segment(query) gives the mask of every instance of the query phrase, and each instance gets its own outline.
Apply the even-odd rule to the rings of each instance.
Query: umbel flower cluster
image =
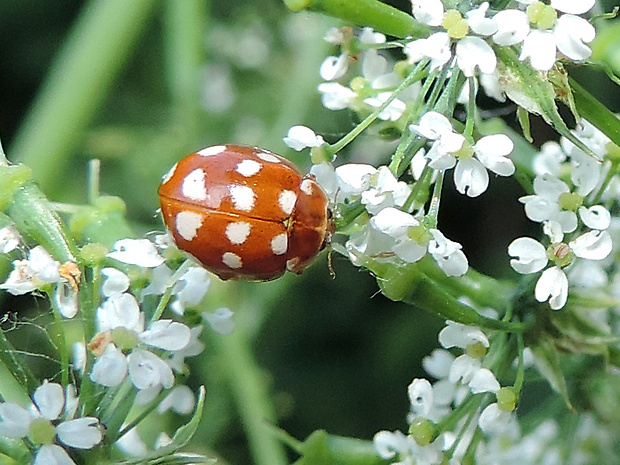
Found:
[[[411,404],[399,431],[378,431],[371,442],[354,440],[355,462],[343,439],[326,440],[324,431],[294,446],[303,463],[392,463],[397,465],[520,464],[567,464],[612,463],[619,456],[620,350],[619,275],[620,120],[568,75],[569,64],[588,64],[595,35],[595,0],[500,0],[493,2],[442,0],[411,0],[411,11],[399,11],[377,0],[283,0],[293,10],[310,9],[341,18],[351,25],[329,30],[324,38],[336,50],[316,70],[323,80],[315,91],[327,111],[348,112],[358,122],[341,138],[332,142],[330,128],[291,127],[283,141],[295,151],[310,150],[313,175],[329,198],[334,224],[331,249],[374,276],[384,296],[439,316],[446,323],[422,364],[429,378],[415,378],[403,391]],[[211,458],[184,452],[201,421],[205,388],[190,388],[187,359],[205,351],[204,333],[230,334],[234,329],[231,310],[223,306],[207,312],[211,276],[176,247],[168,234],[132,235],[121,199],[100,195],[94,181],[88,205],[54,205],[38,190],[29,167],[9,164],[0,148],[0,255],[11,267],[0,285],[2,293],[43,297],[50,310],[22,318],[7,313],[0,331],[0,463],[73,465],[87,463],[149,464],[214,463]],[[468,199],[488,195],[490,183],[519,182],[524,216],[540,229],[537,237],[510,237],[503,256],[513,274],[501,280],[472,269],[467,250],[444,230],[438,216],[449,188]],[[533,145],[529,115],[538,115],[559,134],[554,140]],[[28,358],[50,361],[51,371],[28,365]],[[482,94],[495,102],[492,109],[481,108]],[[566,107],[570,123],[557,110],[560,103]],[[344,449],[327,450],[336,443]]]
[[[411,405],[407,431],[379,431],[374,440],[377,455],[395,464],[428,464],[593,463],[618,454],[605,424],[607,413],[592,411],[590,399],[575,407],[567,363],[586,363],[584,357],[602,356],[608,364],[603,373],[618,366],[612,354],[618,350],[617,273],[619,180],[618,167],[619,119],[602,106],[589,107],[583,103],[583,89],[567,77],[566,64],[587,62],[596,33],[590,15],[595,0],[521,0],[501,3],[506,8],[495,10],[492,2],[451,2],[439,0],[413,0],[411,13],[424,32],[391,40],[369,27],[331,29],[324,38],[341,51],[325,59],[319,70],[324,82],[317,86],[325,109],[352,111],[362,122],[333,144],[307,126],[292,126],[284,142],[295,150],[311,149],[312,172],[330,196],[338,227],[333,249],[374,274],[384,295],[446,318],[447,325],[439,335],[439,348],[422,362],[430,379],[414,379],[407,389]],[[437,219],[441,200],[451,184],[459,194],[474,198],[486,194],[491,178],[515,177],[524,190],[519,199],[527,218],[541,227],[539,237],[516,237],[507,241],[504,257],[514,272],[512,282],[493,280],[470,268],[465,248],[445,235]],[[545,420],[544,413],[522,415],[517,408],[528,391],[527,379],[545,379],[565,409],[590,409],[568,421],[560,416]],[[528,113],[539,115],[559,133],[559,138],[537,147],[530,143]],[[522,135],[476,103],[479,92],[496,101],[495,108],[516,108]],[[562,101],[574,112],[573,130],[558,114],[557,101]],[[453,177],[453,184],[444,183],[445,176]],[[343,148],[354,142],[345,156]],[[615,130],[603,127],[608,120]]]

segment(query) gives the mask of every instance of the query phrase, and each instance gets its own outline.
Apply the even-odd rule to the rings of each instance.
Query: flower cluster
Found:
[[[89,318],[89,313],[94,318],[95,332],[89,335],[88,328],[83,328],[82,338],[73,343],[74,364],[64,366],[65,374],[72,368],[72,376],[82,380],[73,384],[61,384],[44,381],[32,394],[33,403],[27,408],[21,404],[8,402],[0,404],[0,436],[11,439],[27,438],[35,445],[32,463],[36,465],[55,463],[66,465],[75,464],[73,450],[95,449],[107,435],[124,454],[142,456],[148,452],[134,424],[128,431],[122,423],[117,424],[122,430],[107,430],[101,425],[114,423],[114,404],[98,405],[81,398],[76,385],[82,390],[89,380],[97,396],[129,400],[137,406],[155,406],[160,415],[169,410],[184,415],[191,414],[195,407],[195,394],[183,383],[187,370],[184,359],[201,354],[205,345],[198,340],[204,326],[189,326],[184,320],[198,308],[209,288],[210,279],[205,270],[188,262],[176,269],[170,268],[164,256],[174,256],[178,253],[167,236],[158,236],[155,242],[145,239],[124,239],[116,242],[112,251],[92,249],[103,267],[98,266],[91,270],[99,276],[100,287],[95,289],[102,299],[98,308],[90,308],[79,300],[78,295],[82,286],[80,270],[74,262],[59,263],[40,244],[28,250],[14,227],[8,226],[0,230],[1,248],[5,253],[18,254],[25,250],[26,257],[13,260],[14,269],[0,287],[15,295],[38,292],[48,294],[58,317],[79,322]],[[219,334],[229,334],[233,329],[232,312],[225,307],[212,312],[202,312],[202,320]],[[160,318],[168,303],[171,311],[171,318]],[[135,395],[125,397],[131,386]]]

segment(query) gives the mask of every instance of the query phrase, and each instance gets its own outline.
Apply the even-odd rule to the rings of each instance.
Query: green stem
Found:
[[[400,301],[445,319],[489,330],[494,330],[510,332],[522,332],[526,327],[523,323],[501,321],[485,317],[470,307],[462,303],[450,293],[444,283],[458,280],[454,278],[449,278],[444,275],[441,279],[434,280],[423,271],[423,267],[428,267],[423,263],[430,261],[424,258],[417,263],[399,267],[388,264],[370,261],[364,265],[374,273],[384,295],[392,300]]]
[[[419,23],[409,14],[376,0],[283,0],[286,6],[293,11],[309,10],[318,12],[344,20],[359,26],[369,26],[378,31],[398,37],[412,37],[419,38],[429,35],[429,28]]]
[[[389,105],[392,101],[396,99],[401,92],[408,87],[419,80],[423,77],[422,71],[426,63],[421,61],[416,67],[394,91],[384,103],[370,114],[359,124],[352,130],[337,142],[328,147],[328,151],[333,154],[337,153],[340,151],[351,142],[377,119],[378,115],[382,113]]]
[[[151,323],[160,319],[171,297],[174,286],[178,280],[179,280],[192,264],[192,261],[188,259],[182,263],[172,276],[167,284],[166,289],[158,303],[158,304],[151,318]]]
[[[45,189],[62,183],[65,178],[61,174],[82,138],[82,134],[92,119],[95,112],[105,99],[115,79],[122,69],[157,3],[153,0],[108,0],[104,1],[90,1],[84,9],[58,57],[45,83],[15,140],[10,152],[15,158],[30,166],[36,166],[36,179]]]
[[[63,324],[63,318],[57,306],[54,301],[54,299],[50,294],[49,299],[52,303],[54,318],[54,325],[58,330],[58,334],[56,340],[57,351],[60,356],[61,368],[61,382],[62,386],[67,386],[69,383],[69,356]]]

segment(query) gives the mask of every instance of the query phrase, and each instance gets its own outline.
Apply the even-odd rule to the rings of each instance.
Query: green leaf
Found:
[[[171,443],[145,456],[138,458],[131,458],[116,462],[107,462],[111,465],[170,465],[195,463],[210,464],[216,463],[216,459],[202,456],[197,454],[181,453],[177,453],[182,447],[186,446],[195,434],[201,419],[204,406],[205,394],[205,389],[202,385],[199,390],[197,404],[194,413],[188,423],[178,428],[172,438]]]
[[[582,117],[583,117],[595,126],[608,137],[620,148],[620,119],[597,99],[588,92],[573,79],[569,79],[570,85],[572,90],[576,106]]]
[[[390,462],[379,457],[372,442],[355,438],[330,435],[325,430],[317,430],[310,435],[299,447],[297,451],[303,456],[295,462],[295,465],[383,465]]]
[[[534,357],[534,362],[539,372],[549,383],[552,388],[561,395],[568,408],[573,409],[572,405],[570,401],[566,381],[560,363],[558,351],[552,340],[548,337],[540,337],[536,344],[530,347]]]

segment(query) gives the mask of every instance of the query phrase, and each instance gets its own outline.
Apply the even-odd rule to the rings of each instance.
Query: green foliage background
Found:
[[[79,204],[86,201],[88,160],[101,159],[101,192],[122,197],[137,235],[161,230],[156,191],[160,177],[176,160],[203,146],[232,142],[263,146],[288,157],[306,170],[310,159],[286,148],[281,140],[290,126],[304,123],[332,140],[355,124],[346,112],[331,112],[321,107],[316,87],[319,82],[318,68],[325,55],[335,52],[321,39],[333,20],[305,14],[291,15],[279,0],[198,1],[110,0],[43,2],[36,0],[4,0],[0,5],[0,135],[10,160],[29,164],[47,196],[54,201]],[[436,335],[443,322],[379,296],[374,278],[350,265],[343,257],[334,256],[335,280],[330,279],[325,254],[302,277],[287,276],[276,282],[220,285],[206,311],[225,304],[237,312],[238,333],[229,340],[209,333],[205,353],[194,360],[190,385],[207,387],[206,410],[193,448],[222,456],[223,463],[242,464],[259,462],[261,437],[254,436],[263,423],[248,422],[253,400],[246,392],[267,392],[265,411],[275,413],[278,425],[300,440],[321,427],[333,434],[369,438],[380,429],[404,428],[407,409],[406,386],[415,376],[423,376],[420,359],[436,346]],[[491,191],[480,200],[449,198],[441,220],[450,238],[462,242],[471,262],[482,271],[507,276],[506,244],[528,228],[518,198],[518,186],[494,179]],[[204,99],[204,87],[223,73],[229,80],[235,100],[225,108]],[[32,314],[41,308],[33,297],[2,298],[1,310]],[[597,57],[609,59],[619,34],[603,34]],[[603,83],[594,89],[603,96],[608,84],[601,76],[581,74],[582,82]],[[388,153],[366,151],[366,160],[385,163]],[[340,163],[357,156],[362,144],[341,155]],[[10,263],[0,262],[0,280],[10,271]],[[608,105],[618,107],[618,95],[605,95]]]

